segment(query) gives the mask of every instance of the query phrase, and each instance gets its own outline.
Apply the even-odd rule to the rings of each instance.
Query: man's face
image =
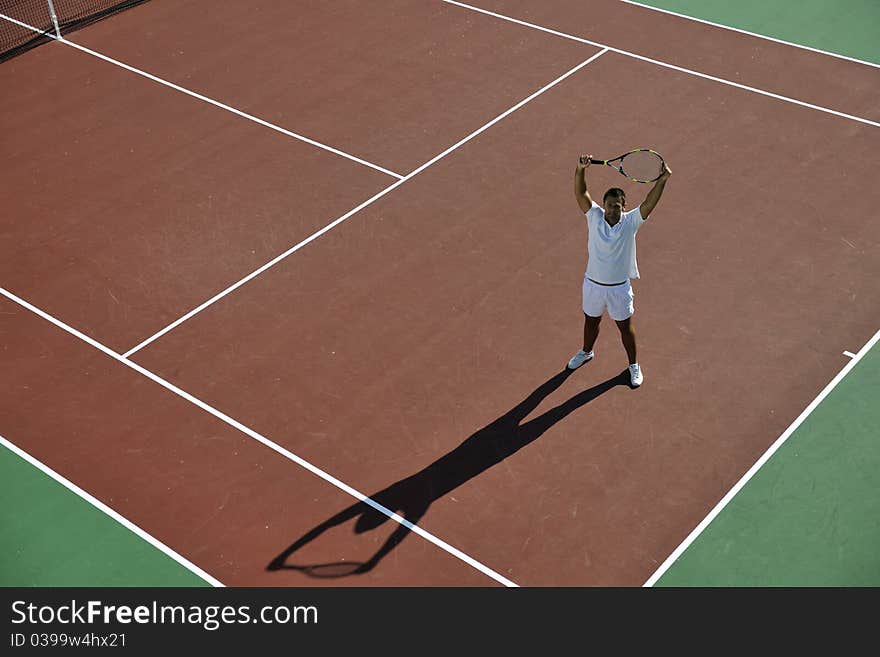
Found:
[[[604,201],[604,208],[606,220],[612,223],[617,223],[620,219],[622,213],[625,209],[626,204],[624,199],[618,196],[610,195]]]

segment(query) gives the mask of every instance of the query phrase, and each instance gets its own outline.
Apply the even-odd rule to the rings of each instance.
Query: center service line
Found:
[[[141,349],[224,297],[314,240],[398,187],[464,144],[483,132],[493,125],[563,80],[589,64],[609,50],[603,49],[550,83],[512,107],[469,135],[380,192],[286,251],[176,320],[125,353],[123,357],[128,358]]]

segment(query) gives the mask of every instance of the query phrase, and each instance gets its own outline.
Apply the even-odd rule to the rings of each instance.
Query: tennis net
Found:
[[[63,35],[147,0],[0,0],[0,61],[4,61],[36,46],[51,40],[59,32]]]

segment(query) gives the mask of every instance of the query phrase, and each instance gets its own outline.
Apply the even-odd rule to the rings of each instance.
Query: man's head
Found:
[[[626,207],[626,198],[624,190],[617,188],[611,188],[603,195],[603,203],[606,220],[613,224],[617,223]]]

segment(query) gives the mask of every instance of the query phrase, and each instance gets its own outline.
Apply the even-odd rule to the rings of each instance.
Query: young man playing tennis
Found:
[[[583,348],[570,359],[567,367],[573,371],[593,358],[593,347],[598,335],[601,318],[606,308],[610,317],[616,322],[629,360],[630,381],[634,388],[643,383],[643,374],[637,360],[636,340],[631,318],[634,312],[634,296],[629,279],[639,277],[636,259],[636,233],[659,201],[671,172],[667,165],[641,205],[627,213],[625,192],[618,188],[611,188],[604,194],[602,207],[595,203],[587,190],[586,175],[591,156],[581,156],[574,177],[574,190],[578,205],[586,217],[588,229],[588,262],[582,289],[582,306],[585,318],[583,334]]]

